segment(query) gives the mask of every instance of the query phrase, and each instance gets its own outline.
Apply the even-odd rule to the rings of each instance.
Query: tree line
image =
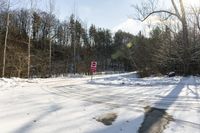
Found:
[[[195,74],[200,74],[200,28],[199,24],[200,8],[190,8],[191,10],[185,10],[185,7],[181,0],[175,3],[174,0],[171,0],[172,5],[172,9],[166,10],[156,8],[155,4],[157,0],[147,0],[147,2],[140,5],[135,5],[134,8],[138,14],[134,16],[139,20],[144,21],[153,15],[154,16],[158,15],[160,19],[162,19],[161,23],[153,27],[148,36],[146,36],[141,32],[135,35],[121,31],[117,32],[113,35],[109,29],[100,28],[92,25],[88,28],[82,21],[73,14],[66,21],[61,21],[53,14],[53,10],[51,7],[49,12],[39,10],[25,9],[10,10],[6,3],[0,1],[0,63],[0,70],[1,68],[0,74],[4,77],[48,77],[52,75],[57,75],[70,73],[74,73],[90,74],[90,62],[94,60],[98,62],[97,71],[138,71],[141,77],[148,76],[154,74],[165,74],[172,71],[182,75]]]
[[[131,48],[133,61],[135,61],[134,65],[140,72],[142,76],[153,74],[165,74],[171,71],[173,71],[179,74],[184,75],[199,74],[200,70],[200,56],[199,58],[200,52],[200,30],[199,25],[200,25],[199,21],[200,17],[200,7],[198,6],[187,5],[184,0],[169,0],[170,4],[171,4],[170,8],[166,9],[164,7],[160,8],[159,5],[160,0],[144,0],[141,4],[133,6],[136,12],[135,19],[142,21],[142,22],[152,17],[159,19],[160,23],[153,27],[153,32],[152,30],[148,39],[139,34],[139,39],[136,39],[134,44]],[[143,51],[143,54],[139,53]]]
[[[72,14],[69,19],[64,21],[60,21],[52,12],[47,12],[39,10],[24,9],[10,10],[6,7],[0,9],[0,69],[4,71],[0,71],[2,77],[48,77],[52,75],[55,75],[71,73],[79,73],[90,74],[90,62],[94,60],[98,62],[98,71],[106,71],[113,70],[120,71],[124,70],[124,63],[116,60],[112,59],[112,55],[120,44],[114,43],[112,34],[110,30],[102,28],[98,28],[94,25],[92,25],[88,28],[81,20],[77,18]],[[120,33],[127,34],[129,38],[133,38],[133,35],[120,31]],[[4,66],[2,62],[5,62]]]

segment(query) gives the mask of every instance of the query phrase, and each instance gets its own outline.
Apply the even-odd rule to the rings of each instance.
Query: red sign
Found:
[[[91,63],[91,67],[90,68],[93,73],[96,72],[97,64],[97,62],[96,61],[92,61]]]

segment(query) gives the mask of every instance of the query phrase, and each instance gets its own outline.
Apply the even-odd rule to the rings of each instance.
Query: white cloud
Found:
[[[121,30],[127,32],[128,32],[135,35],[139,33],[138,32],[142,30],[143,28],[142,24],[143,25],[141,22],[136,21],[132,19],[127,19],[126,21],[114,27],[112,30],[113,33],[118,32],[116,31]]]
[[[150,17],[143,22],[137,21],[132,19],[128,19],[120,24],[114,27],[112,30],[113,33],[118,32],[116,31],[120,30],[131,33],[131,34],[136,35],[141,31],[143,35],[148,36],[149,36],[149,34],[152,30],[154,27],[158,26],[162,26],[163,24],[170,25],[168,26],[175,24],[177,24],[178,21],[175,19],[171,20],[171,19],[165,21],[161,21],[161,18],[158,16],[152,16]]]
[[[144,35],[148,35],[150,31],[151,31],[153,27],[161,23],[159,19],[159,17],[155,16],[151,16],[153,17],[149,17],[146,21],[142,22],[134,20],[135,19],[130,19],[130,18],[118,25],[113,28],[112,31],[114,33],[118,31],[119,30],[120,30],[131,33],[132,34],[136,35],[141,31]]]
[[[161,24],[161,18],[159,16],[155,16],[153,15],[149,17],[143,22],[145,25],[156,25]]]

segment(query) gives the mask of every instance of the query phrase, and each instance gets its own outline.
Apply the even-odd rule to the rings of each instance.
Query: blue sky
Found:
[[[134,11],[133,7],[130,6],[134,4],[135,4],[141,0],[54,0],[55,2],[55,7],[54,14],[61,20],[67,20],[72,13],[74,13],[74,5],[76,5],[75,8],[76,14],[88,27],[92,24],[94,24],[98,27],[107,28],[113,30],[113,29],[117,30],[119,25],[126,25],[126,22],[130,23],[131,21],[127,19],[129,19],[131,15],[133,15]],[[49,10],[48,9],[48,1],[50,0],[37,0],[37,8],[39,8],[45,11]],[[20,6],[23,7],[29,8],[30,2],[30,0],[19,0],[17,1],[21,1],[17,3],[21,3]],[[134,24],[137,29],[136,31],[132,31],[134,30],[133,28],[131,32],[138,32],[138,28],[137,23],[132,23],[132,27],[134,27]],[[129,28],[127,27],[127,29],[131,29]],[[17,0],[12,0],[15,1]]]
[[[78,16],[88,27],[92,24],[94,24],[99,27],[106,28],[107,28],[115,32],[120,29],[131,33],[136,34],[141,30],[144,29],[144,25],[146,25],[146,24],[130,19],[130,16],[134,14],[134,9],[130,6],[146,0],[54,0],[55,2],[55,7],[54,14],[61,20],[68,20],[69,16],[73,13],[74,13],[74,4],[75,6],[75,10],[76,16]],[[37,1],[37,8],[39,8],[45,11],[48,11],[48,1],[50,0],[34,0],[32,1]],[[30,2],[30,0],[10,0],[16,2],[16,1],[20,1],[21,2],[17,2],[23,7],[29,8]],[[197,4],[195,3],[199,0],[184,0],[185,2],[190,3]],[[170,5],[170,0],[159,0],[162,2],[166,2],[169,4],[165,4],[162,6],[166,7],[166,5]],[[151,20],[155,21],[156,17]]]
[[[57,0],[56,1],[56,10],[57,8],[56,14],[57,14],[59,18],[64,19],[72,13],[74,8],[74,1],[75,1],[76,8],[76,12],[77,16],[81,18],[81,19],[89,24],[91,24],[92,23],[97,25],[98,26],[112,29],[115,26],[126,21],[131,14],[133,14],[134,9],[130,6],[133,4],[138,0]]]

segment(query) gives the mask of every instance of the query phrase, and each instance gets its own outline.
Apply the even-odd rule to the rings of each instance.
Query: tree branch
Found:
[[[176,14],[172,12],[164,10],[157,10],[159,11],[154,11],[148,14],[145,18],[141,19],[142,23],[144,21],[149,17],[154,14],[159,13],[167,13],[167,14],[175,16],[179,18],[180,17]]]
[[[181,16],[175,3],[174,0],[171,0],[171,2],[173,6],[176,13],[176,15],[181,21]]]
[[[191,7],[194,14],[196,20],[196,24],[199,30],[200,30],[200,25],[199,18],[200,10],[199,9],[197,10],[193,7]]]

